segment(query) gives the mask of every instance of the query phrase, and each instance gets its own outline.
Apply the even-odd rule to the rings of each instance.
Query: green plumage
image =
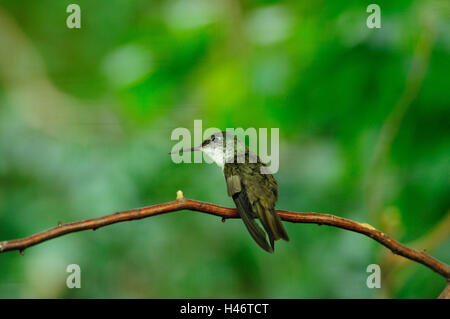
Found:
[[[278,185],[274,177],[270,174],[261,174],[261,167],[267,166],[258,159],[256,163],[248,163],[248,156],[246,156],[246,163],[225,163],[224,168],[224,173],[227,184],[228,195],[232,197],[236,205],[240,215],[251,236],[261,248],[269,252],[274,252],[274,241],[281,239],[289,241],[289,238],[280,218],[275,209],[278,196]],[[270,245],[267,241],[265,233],[255,220],[255,217],[259,219],[264,229],[268,234]]]

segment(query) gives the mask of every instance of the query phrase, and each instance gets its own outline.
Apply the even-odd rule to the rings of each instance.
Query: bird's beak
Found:
[[[192,148],[186,149],[182,149],[177,151],[169,152],[169,154],[177,154],[185,152],[200,151],[201,149],[201,147],[194,147]]]

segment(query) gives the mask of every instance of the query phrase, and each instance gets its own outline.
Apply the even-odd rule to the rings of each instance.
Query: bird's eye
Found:
[[[214,141],[215,140],[215,136],[214,135],[211,137],[211,141]]]

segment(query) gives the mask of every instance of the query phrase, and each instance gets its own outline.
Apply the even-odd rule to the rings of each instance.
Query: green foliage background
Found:
[[[449,50],[449,1],[380,1],[382,29],[366,28],[368,1],[344,1],[170,0],[166,1],[130,0],[57,0],[26,1],[0,0],[0,240],[20,238],[62,223],[102,216],[119,211],[173,200],[180,188],[187,197],[232,207],[220,168],[206,164],[174,164],[167,154],[175,143],[169,136],[177,126],[192,129],[194,119],[203,119],[203,127],[234,128],[280,128],[280,168],[276,176],[280,186],[279,209],[322,212],[371,223],[400,241],[426,251],[442,261],[450,261],[449,178]],[[279,242],[273,256],[256,247],[239,220],[222,221],[215,217],[184,211],[62,237],[26,250],[23,257],[16,252],[0,254],[0,297],[125,298],[380,298],[434,298],[442,291],[446,280],[425,267],[396,257],[369,238],[343,230],[313,225],[285,224],[292,242]],[[82,289],[66,288],[66,266],[75,262],[82,269]],[[74,2],[81,6],[82,29],[66,28],[66,7]],[[381,264],[382,289],[368,289],[366,267],[373,263]]]

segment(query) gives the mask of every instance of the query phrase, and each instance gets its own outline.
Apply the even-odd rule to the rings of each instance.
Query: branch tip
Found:
[[[176,200],[177,200],[179,201],[184,199],[184,196],[182,191],[180,189],[179,191],[178,189],[177,194]]]
[[[450,282],[449,280],[446,286],[442,292],[439,296],[438,299],[450,299]]]

